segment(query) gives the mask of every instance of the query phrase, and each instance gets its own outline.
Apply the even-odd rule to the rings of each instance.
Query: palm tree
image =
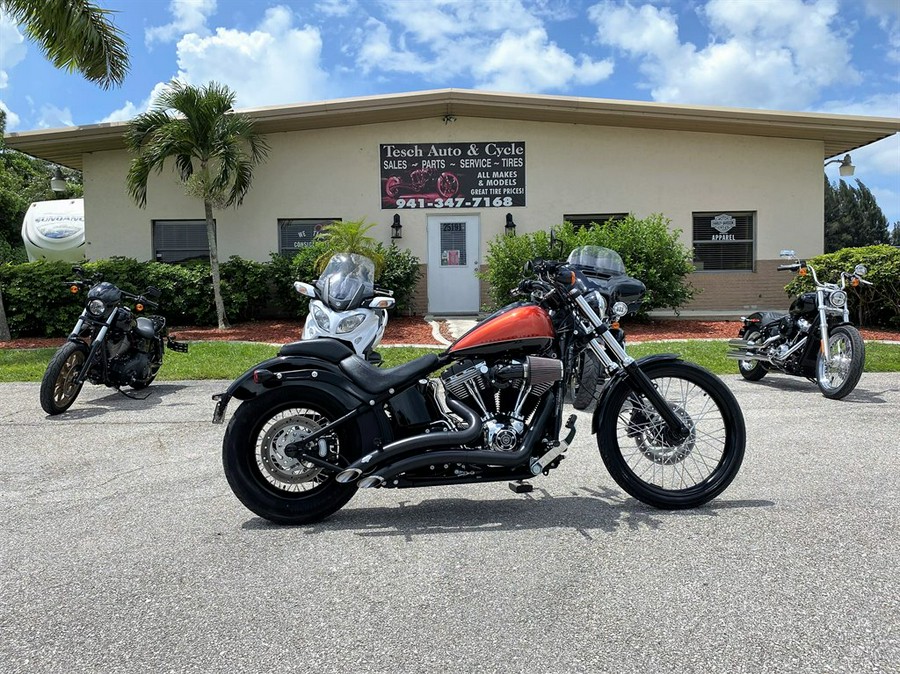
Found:
[[[324,227],[321,232],[321,236],[325,243],[326,251],[316,260],[315,265],[317,272],[321,273],[333,255],[339,253],[354,253],[362,255],[372,260],[375,265],[375,276],[379,276],[384,263],[384,257],[379,250],[378,242],[372,237],[365,233],[375,226],[375,223],[365,224],[364,217],[362,220],[352,221],[335,221]]]
[[[109,20],[110,10],[101,9],[87,0],[0,0],[0,10],[6,13],[23,28],[27,36],[37,42],[55,67],[79,72],[87,79],[105,88],[122,83],[128,71],[127,45],[123,33]]]
[[[253,169],[268,155],[268,144],[256,131],[251,118],[232,111],[235,95],[227,86],[212,82],[198,88],[174,80],[160,95],[149,111],[139,115],[129,122],[124,138],[127,148],[137,155],[132,161],[127,177],[127,190],[141,208],[146,206],[148,178],[151,172],[161,173],[166,160],[173,159],[186,193],[202,200],[204,204],[213,289],[219,329],[228,327],[221,293],[218,256],[212,207],[222,208],[240,205],[251,186]]]
[[[27,35],[38,43],[56,67],[79,72],[87,79],[95,82],[105,88],[122,83],[128,71],[127,46],[123,35],[106,16],[111,12],[99,8],[86,0],[0,0],[0,12],[6,13],[17,23],[23,27]],[[0,341],[8,341],[11,337],[3,304],[2,292],[0,292]]]

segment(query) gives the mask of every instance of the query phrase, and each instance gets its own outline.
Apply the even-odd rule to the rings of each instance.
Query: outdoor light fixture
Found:
[[[392,239],[402,239],[402,227],[399,214],[394,214],[392,223],[391,228],[392,231],[391,236]]]
[[[505,231],[507,236],[515,236],[516,229],[516,225],[514,221],[511,213],[507,213],[506,218]]]
[[[66,181],[59,167],[57,166],[50,181],[50,186],[53,191],[59,193],[65,192],[67,188]]]
[[[836,159],[825,162],[824,166],[837,163],[840,164],[839,171],[842,177],[854,176],[855,166],[852,164],[850,155],[846,154],[842,160]]]

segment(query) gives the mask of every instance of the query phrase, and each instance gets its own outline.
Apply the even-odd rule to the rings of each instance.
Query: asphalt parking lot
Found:
[[[719,499],[695,511],[664,513],[625,497],[604,470],[584,414],[566,462],[527,495],[515,495],[505,483],[412,490],[364,490],[333,518],[312,527],[287,528],[270,525],[243,508],[226,485],[219,458],[223,426],[211,425],[211,394],[224,388],[224,382],[157,383],[145,401],[130,400],[109,389],[87,386],[69,413],[50,419],[39,409],[37,384],[0,384],[0,670],[7,672],[765,672],[888,672],[900,661],[900,456],[898,452],[900,374],[867,374],[849,399],[830,402],[806,381],[773,376],[755,384],[726,376],[744,410],[748,429],[748,450],[740,476]]]

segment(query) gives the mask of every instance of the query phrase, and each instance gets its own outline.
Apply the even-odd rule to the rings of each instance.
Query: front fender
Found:
[[[592,434],[596,434],[598,429],[598,425],[610,393],[615,389],[618,384],[624,380],[627,374],[623,367],[621,368],[609,379],[602,390],[594,411],[592,420],[591,429]],[[643,369],[643,366],[658,363],[680,361],[681,359],[680,354],[666,353],[646,356],[637,360],[636,364]]]

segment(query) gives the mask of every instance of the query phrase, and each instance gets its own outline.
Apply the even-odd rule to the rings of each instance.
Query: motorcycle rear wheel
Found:
[[[824,356],[820,349],[816,366],[816,382],[822,394],[829,399],[843,399],[857,386],[863,370],[865,358],[865,344],[857,329],[849,325],[842,325],[831,330],[829,336],[830,361],[826,363]]]
[[[631,496],[649,505],[663,509],[681,509],[697,507],[713,499],[726,489],[738,473],[744,456],[746,434],[743,414],[733,394],[719,378],[697,365],[683,362],[650,363],[641,368],[690,430],[689,437],[679,443],[667,436],[667,426],[649,402],[633,390],[626,380],[621,380],[607,395],[600,412],[597,436],[600,453],[606,467],[617,484]]]
[[[58,350],[51,360],[43,376],[40,391],[40,402],[43,409],[48,415],[56,415],[66,411],[74,402],[82,389],[83,383],[75,383],[89,352],[88,348],[84,343],[68,341]]]
[[[226,478],[234,494],[252,512],[276,524],[297,525],[311,523],[324,519],[344,506],[358,489],[354,484],[342,484],[335,481],[335,475],[313,464],[284,454],[283,450],[286,445],[296,442],[344,414],[345,410],[325,396],[290,388],[269,392],[241,404],[230,419],[223,441],[223,465]],[[325,437],[328,453],[324,460],[346,467],[361,455],[359,435],[353,422],[346,422],[338,432]]]
[[[763,378],[768,371],[764,363],[758,360],[750,359],[752,360],[742,360],[738,361],[739,371],[743,378],[749,381],[757,381]],[[761,339],[761,334],[757,331],[744,336],[745,341],[750,342],[755,342]]]

